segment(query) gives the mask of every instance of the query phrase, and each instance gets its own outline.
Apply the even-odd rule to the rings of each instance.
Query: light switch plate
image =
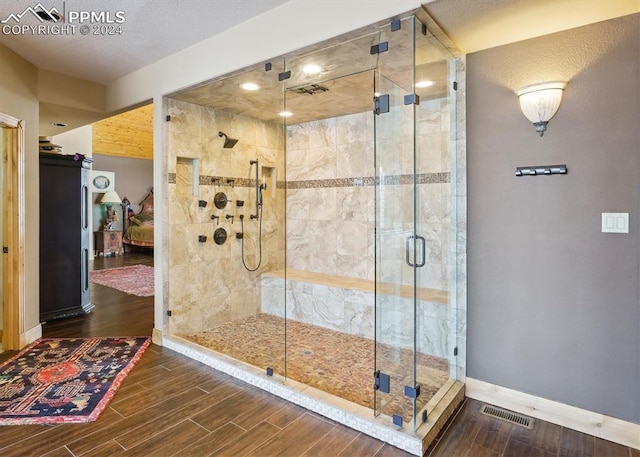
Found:
[[[629,213],[602,213],[602,233],[629,233]]]

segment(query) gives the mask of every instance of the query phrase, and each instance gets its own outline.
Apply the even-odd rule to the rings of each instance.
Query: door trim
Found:
[[[7,154],[2,156],[5,177],[2,190],[3,198],[3,208],[2,246],[8,247],[8,252],[2,254],[3,270],[3,316],[4,320],[3,331],[3,350],[20,350],[20,333],[22,329],[25,312],[25,294],[24,273],[25,257],[24,253],[25,239],[25,192],[24,169],[24,121],[5,114],[0,113],[0,127],[6,128],[13,133],[9,135]]]

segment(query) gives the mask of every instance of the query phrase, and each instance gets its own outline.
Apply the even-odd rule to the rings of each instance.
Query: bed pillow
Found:
[[[154,222],[153,213],[148,211],[147,213],[143,213],[131,216],[129,219],[134,225],[143,226],[153,226]]]

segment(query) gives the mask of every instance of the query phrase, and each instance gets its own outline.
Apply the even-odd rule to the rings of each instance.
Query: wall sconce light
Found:
[[[521,109],[523,113],[534,125],[537,133],[542,137],[546,129],[548,122],[556,113],[560,105],[563,91],[566,86],[566,82],[560,81],[555,81],[532,85],[521,88],[516,92],[519,98]]]

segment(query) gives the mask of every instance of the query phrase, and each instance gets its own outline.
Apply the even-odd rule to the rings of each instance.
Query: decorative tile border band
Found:
[[[255,179],[218,176],[199,175],[199,185],[208,186],[206,185],[229,187],[255,187]],[[167,182],[170,184],[177,184],[177,177],[176,173],[167,173]],[[277,181],[277,188],[284,190],[285,186],[283,181]]]
[[[287,181],[287,189],[325,188],[344,187],[352,187],[371,186],[380,181],[380,177],[367,176],[365,177],[339,178],[316,180],[294,181]],[[416,175],[418,184],[450,183],[451,177],[449,172],[444,173],[429,173]],[[392,175],[382,177],[382,185],[402,185],[413,184],[414,180],[414,175],[406,174],[404,175]]]
[[[286,188],[291,189],[326,188],[371,186],[380,181],[380,177],[367,176],[363,177],[339,178],[315,180],[287,181]],[[236,187],[255,187],[255,179],[245,178],[236,178],[217,176],[199,175],[199,185],[229,186]],[[417,179],[417,184],[427,184],[450,183],[451,179],[450,173],[444,172],[442,173],[426,173],[416,175]],[[414,176],[410,174],[392,175],[382,177],[382,185],[409,185],[414,183]],[[168,173],[168,184],[177,184],[176,173]],[[285,181],[277,181],[277,189],[284,189],[285,185]]]

